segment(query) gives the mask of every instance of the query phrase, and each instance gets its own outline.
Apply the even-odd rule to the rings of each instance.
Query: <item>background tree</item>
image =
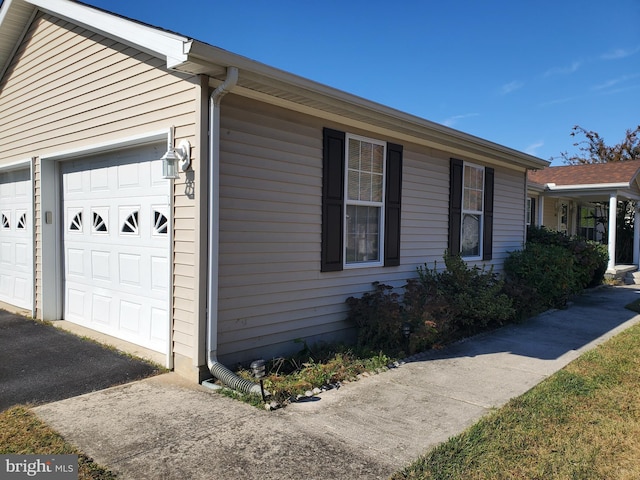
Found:
[[[573,165],[603,163],[636,160],[640,160],[640,125],[633,130],[631,129],[626,130],[624,139],[621,143],[611,146],[606,145],[603,138],[596,132],[587,130],[580,126],[574,126],[570,135],[574,137],[583,135],[586,139],[573,143],[573,147],[578,147],[578,153],[571,155],[564,151],[560,156],[566,164]],[[634,204],[630,201],[619,201],[617,211],[616,262],[629,263],[633,261],[633,247],[635,212]]]
[[[578,125],[572,127],[571,137],[582,135],[586,138],[573,144],[574,147],[578,147],[578,152],[571,155],[567,152],[563,152],[560,156],[566,164],[574,165],[613,162],[617,161],[640,160],[640,125],[633,130],[628,129],[622,142],[618,144],[611,146],[606,145],[604,140],[597,132],[589,131]]]

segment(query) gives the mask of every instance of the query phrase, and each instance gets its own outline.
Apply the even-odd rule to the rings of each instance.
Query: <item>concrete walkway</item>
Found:
[[[186,384],[172,373],[40,406],[34,409],[39,416],[95,460],[119,473],[123,479],[331,479],[369,479],[386,478],[434,446],[468,427],[493,408],[526,391],[588,350],[640,320],[633,312],[624,309],[625,305],[640,297],[638,287],[605,287],[585,294],[566,310],[548,312],[521,325],[510,326],[422,356],[400,367],[322,394],[318,400],[290,405],[282,410],[267,412],[227,398],[196,385]]]

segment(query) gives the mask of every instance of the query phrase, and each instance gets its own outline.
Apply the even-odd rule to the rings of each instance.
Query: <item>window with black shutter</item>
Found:
[[[402,162],[403,146],[325,128],[323,142],[323,179],[321,271],[338,271],[347,268],[362,266],[395,266],[400,264],[400,231]]]
[[[494,179],[494,169],[473,164],[452,158],[450,162],[449,232],[448,243],[448,252],[453,253],[460,253],[463,258],[471,260],[492,260],[493,229]]]

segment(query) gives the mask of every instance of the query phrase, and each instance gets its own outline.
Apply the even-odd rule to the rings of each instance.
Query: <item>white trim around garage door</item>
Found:
[[[64,273],[65,269],[63,252],[64,244],[64,221],[61,163],[86,157],[121,151],[127,149],[166,142],[168,147],[170,140],[170,129],[145,134],[54,153],[41,157],[40,168],[41,179],[55,179],[55,181],[41,181],[41,232],[42,264],[41,317],[45,320],[57,320],[63,318],[65,292]],[[167,194],[169,198],[168,261],[168,317],[166,337],[167,343],[165,348],[166,358],[165,366],[173,368],[172,341],[172,324],[173,298],[172,294],[173,262],[172,246],[173,242],[173,181],[168,179]]]

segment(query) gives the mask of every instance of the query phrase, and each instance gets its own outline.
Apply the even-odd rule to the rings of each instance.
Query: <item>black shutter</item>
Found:
[[[323,169],[322,224],[321,267],[321,271],[339,271],[343,269],[343,247],[344,197],[345,153],[345,133],[326,128],[323,131]]]
[[[402,145],[387,143],[386,173],[385,212],[385,239],[384,266],[400,266],[400,224],[401,210],[403,149]]]
[[[483,260],[492,260],[493,219],[494,189],[494,168],[485,167],[484,204],[483,246]]]
[[[448,252],[451,256],[460,253],[461,245],[461,226],[462,204],[462,191],[463,163],[461,160],[450,158],[450,165],[449,208],[449,224],[448,247]]]

